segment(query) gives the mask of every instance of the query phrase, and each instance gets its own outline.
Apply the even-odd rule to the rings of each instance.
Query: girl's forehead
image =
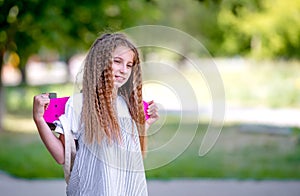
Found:
[[[114,57],[118,56],[122,57],[125,56],[133,58],[134,56],[134,52],[132,51],[133,50],[125,46],[119,46],[113,51],[113,55]]]

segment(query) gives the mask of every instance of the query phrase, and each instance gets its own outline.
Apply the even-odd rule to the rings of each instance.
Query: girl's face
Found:
[[[132,50],[124,46],[118,46],[113,53],[113,60],[112,65],[114,80],[114,84],[115,88],[119,88],[127,82],[131,74],[133,65],[134,53]]]

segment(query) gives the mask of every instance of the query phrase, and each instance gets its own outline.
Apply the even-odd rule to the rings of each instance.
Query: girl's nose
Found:
[[[128,72],[127,67],[128,66],[124,63],[123,65],[122,63],[121,72],[126,73]]]

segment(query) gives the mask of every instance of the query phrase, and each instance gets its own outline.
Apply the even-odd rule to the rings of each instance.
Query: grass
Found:
[[[249,179],[300,179],[300,147],[292,136],[275,135],[248,133],[242,133],[239,131],[240,125],[225,126],[215,146],[209,153],[202,157],[198,156],[198,152],[201,140],[203,135],[200,131],[204,126],[199,126],[200,132],[196,136],[194,140],[187,150],[180,156],[170,163],[156,169],[147,171],[147,178],[178,178],[182,177],[189,178],[197,178],[201,177],[210,178],[226,178]],[[154,156],[150,158],[156,159],[156,157]],[[155,156],[164,156],[158,154]]]
[[[224,178],[247,179],[300,179],[300,146],[294,138],[294,134],[288,135],[272,135],[260,133],[245,133],[240,131],[240,125],[230,125],[224,127],[216,144],[210,152],[203,157],[198,156],[199,147],[203,138],[203,134],[207,126],[206,124],[200,124],[195,135],[193,130],[188,128],[194,128],[196,124],[188,124],[182,125],[185,134],[181,134],[177,128],[178,124],[172,120],[167,120],[167,123],[162,126],[160,130],[153,132],[153,135],[149,137],[149,149],[155,149],[153,153],[149,153],[145,161],[146,174],[148,179],[193,178]],[[63,178],[62,167],[55,162],[40,140],[38,134],[34,133],[22,133],[10,131],[0,132],[0,170],[3,170],[15,176],[25,178]],[[185,139],[183,135],[189,135]]]
[[[17,177],[28,178],[63,178],[62,167],[56,163],[44,146],[41,142],[40,138],[37,134],[8,132],[1,132],[0,137],[0,169],[12,175]]]

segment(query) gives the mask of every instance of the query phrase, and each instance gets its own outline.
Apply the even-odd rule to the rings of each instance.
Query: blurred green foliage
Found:
[[[268,57],[269,58],[281,57],[288,58],[299,58],[300,40],[300,1],[298,0],[287,1],[275,0],[228,0],[223,2],[218,17],[220,27],[224,33],[224,39],[221,48],[225,51],[230,54],[242,53],[249,54],[255,57],[264,58]]]
[[[62,58],[66,60],[76,52],[86,50],[89,45],[94,41],[98,33],[107,29],[116,30],[132,25],[137,25],[138,23],[155,17],[155,11],[151,2],[135,0],[127,1],[117,0],[111,1],[75,0],[74,1],[60,0],[0,0],[0,41],[1,61],[5,51],[16,51],[21,57],[21,67],[25,65],[27,59],[31,54],[35,54],[41,51],[55,50],[60,54]]]
[[[24,68],[30,55],[36,54],[45,59],[49,58],[49,54],[59,54],[60,59],[67,62],[74,54],[87,50],[100,32],[115,31],[138,25],[153,24],[171,26],[184,31],[200,40],[213,56],[233,56],[240,55],[258,58],[300,58],[300,39],[300,0],[287,1],[273,0],[197,0],[174,0],[170,1],[146,0],[105,0],[75,0],[71,1],[63,0],[0,0],[0,70],[1,70],[6,52],[16,52],[20,57],[20,66],[22,73],[22,82],[26,81]]]
[[[226,0],[222,1],[216,0],[176,0],[168,1],[146,0],[110,0],[106,1],[80,0],[69,1],[65,0],[0,0],[0,49],[2,57],[5,51],[16,51],[21,57],[21,66],[24,66],[29,55],[43,51],[52,50],[58,51],[62,58],[66,60],[76,52],[86,50],[96,37],[98,33],[107,30],[114,31],[137,25],[154,24],[172,26],[180,29],[192,35],[201,40],[212,54],[220,56],[233,55],[249,55],[261,58],[273,58],[277,57],[294,58],[299,58],[300,40],[300,0],[287,1],[273,0]]]

